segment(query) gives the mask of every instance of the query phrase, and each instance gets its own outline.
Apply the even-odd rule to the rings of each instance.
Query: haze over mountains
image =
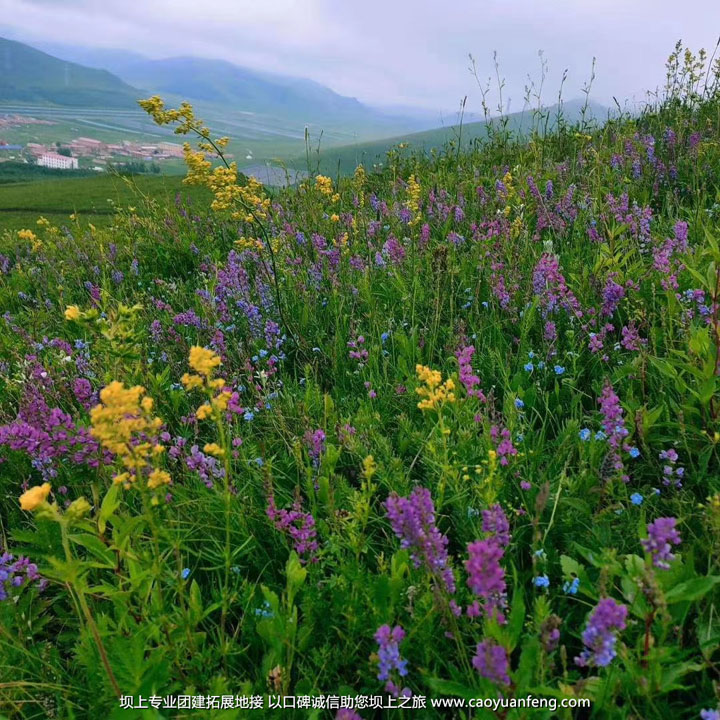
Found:
[[[224,109],[291,119],[298,123],[324,123],[331,127],[341,123],[356,132],[377,137],[399,131],[411,131],[433,126],[438,120],[424,115],[413,117],[404,113],[388,113],[366,106],[354,98],[343,96],[312,80],[262,72],[238,66],[226,61],[192,57],[151,59],[130,51],[74,47],[53,43],[38,43],[43,52],[22,43],[0,39],[0,60],[8,70],[5,83],[0,79],[0,101],[43,102],[62,105],[79,105],[117,107],[136,107],[136,99],[156,92],[171,101],[187,100]],[[112,103],[107,98],[116,95]]]
[[[352,172],[359,162],[370,165],[383,161],[386,151],[401,142],[426,152],[458,137],[458,115],[397,106],[383,109],[373,108],[311,80],[247,69],[226,61],[192,57],[151,59],[132,51],[69,46],[55,43],[37,43],[41,50],[16,41],[0,38],[0,109],[54,119],[58,135],[47,139],[65,142],[81,134],[112,141],[145,138],[155,142],[157,137],[173,138],[170,128],[159,128],[137,107],[137,99],[158,93],[171,105],[188,99],[216,132],[231,137],[236,158],[252,163],[282,158],[297,169],[305,166],[305,128],[309,128],[313,148],[323,136],[319,168],[326,172]],[[476,114],[464,113],[462,136],[464,142],[487,135],[487,124]],[[531,111],[508,114],[507,121],[513,130],[523,133],[531,127]],[[569,101],[563,105],[564,118],[571,123],[580,116],[581,101]],[[590,102],[589,113],[601,121],[607,114],[607,109]],[[557,105],[547,109],[551,120],[556,116]]]

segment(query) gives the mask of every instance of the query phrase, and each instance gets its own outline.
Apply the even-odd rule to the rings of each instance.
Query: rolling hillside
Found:
[[[100,107],[112,109],[117,108],[133,107],[138,94],[137,90],[107,71],[88,67],[56,58],[22,43],[0,38],[0,103],[31,103],[67,106]]]
[[[312,155],[310,159],[311,167],[325,173],[334,174],[338,172],[342,174],[352,173],[359,163],[368,168],[385,163],[387,152],[393,148],[409,152],[421,150],[427,153],[445,146],[450,142],[460,142],[467,148],[473,141],[488,136],[488,124],[499,128],[502,121],[495,119],[487,123],[483,121],[452,125],[404,135],[328,149]],[[556,129],[559,112],[564,122],[572,124],[581,119],[584,100],[572,100],[562,104],[561,109],[558,105],[548,106],[539,117],[530,110],[510,114],[506,116],[507,130],[516,135],[523,135],[535,128],[542,132]],[[608,117],[609,109],[595,103],[588,103],[585,120],[601,123]],[[307,168],[307,157],[300,157],[287,164],[294,168]]]

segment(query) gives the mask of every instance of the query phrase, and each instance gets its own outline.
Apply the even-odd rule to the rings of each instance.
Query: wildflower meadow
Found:
[[[187,182],[207,189],[209,201],[160,201],[142,194],[101,230],[75,217],[59,228],[40,217],[35,226],[3,234],[0,243],[0,717],[6,718],[485,718],[720,719],[720,63],[677,47],[669,60],[665,90],[642,113],[569,124],[529,109],[532,131],[515,135],[499,118],[484,138],[425,154],[392,150],[381,168],[359,167],[351,177],[311,174],[297,186],[272,191],[241,175],[224,154],[228,139],[216,137],[187,103],[174,108],[156,96],[140,102],[157,124],[173,128],[186,142]]]

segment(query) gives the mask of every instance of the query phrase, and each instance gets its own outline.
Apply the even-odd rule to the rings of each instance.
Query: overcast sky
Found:
[[[31,43],[35,40],[134,50],[157,58],[182,54],[224,59],[250,67],[311,78],[370,104],[405,105],[452,110],[467,93],[469,111],[480,111],[478,87],[468,70],[468,52],[474,55],[483,81],[493,73],[492,57],[496,49],[512,109],[521,109],[528,74],[539,80],[538,50],[543,50],[550,69],[544,100],[553,102],[563,69],[569,70],[564,98],[577,97],[589,76],[593,56],[597,57],[596,78],[591,97],[608,104],[612,97],[642,99],[645,90],[656,88],[664,79],[664,62],[678,38],[694,49],[705,47],[712,50],[720,33],[720,0],[461,0],[0,0],[0,32]]]

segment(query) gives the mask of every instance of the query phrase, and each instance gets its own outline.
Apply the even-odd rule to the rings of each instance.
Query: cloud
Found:
[[[544,0],[452,0],[366,0],[361,3],[324,0],[217,0],[205,4],[192,0],[0,0],[0,15],[19,39],[128,49],[157,57],[181,54],[220,58],[259,69],[313,78],[342,93],[376,104],[406,104],[454,109],[465,94],[469,95],[468,109],[479,112],[480,93],[468,69],[468,52],[476,57],[482,81],[494,76],[493,51],[497,50],[502,75],[506,80],[504,94],[516,109],[521,106],[529,72],[539,81],[538,50],[543,49],[551,71],[546,81],[546,102],[553,102],[563,70],[569,70],[565,97],[577,97],[589,76],[593,56],[597,58],[597,75],[592,96],[603,102],[638,95],[657,86],[664,79],[664,61],[678,38],[691,47],[713,47],[720,24],[720,3],[708,0],[686,0],[681,9],[670,0]]]

